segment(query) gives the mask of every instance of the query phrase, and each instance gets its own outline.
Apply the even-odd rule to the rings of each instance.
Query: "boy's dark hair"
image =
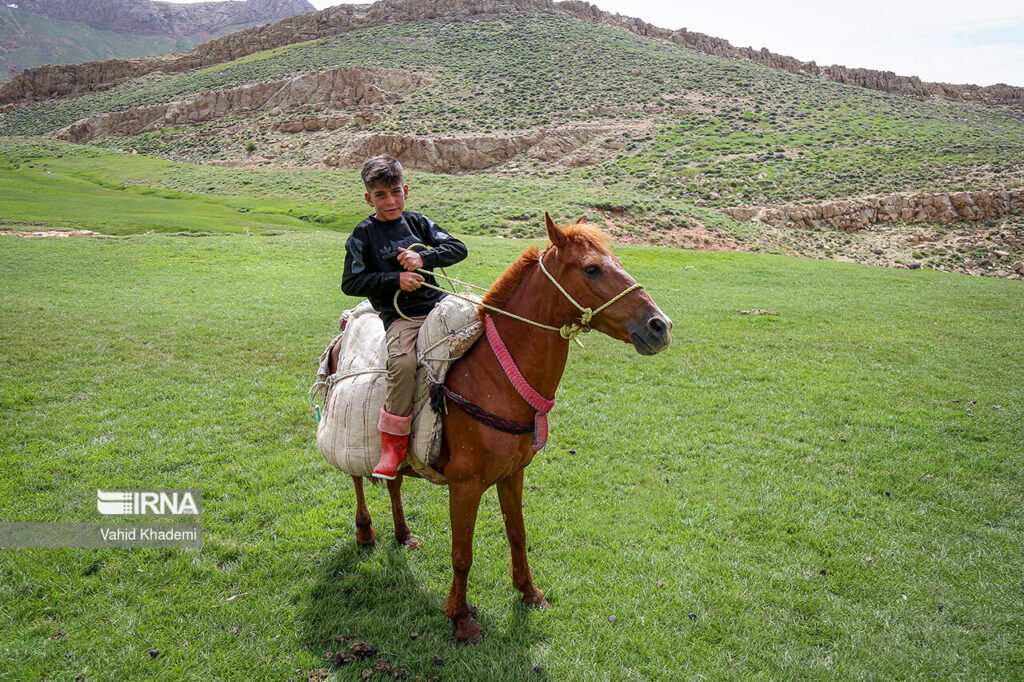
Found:
[[[365,188],[369,191],[373,186],[382,185],[390,188],[397,184],[403,184],[403,169],[401,164],[395,159],[387,155],[377,155],[366,161],[362,169],[361,175]]]

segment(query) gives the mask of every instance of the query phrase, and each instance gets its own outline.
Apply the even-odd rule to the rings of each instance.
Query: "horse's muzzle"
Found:
[[[641,355],[653,355],[667,348],[671,342],[671,335],[672,321],[666,317],[659,315],[652,315],[643,324],[638,324],[630,328],[630,336],[634,346]]]

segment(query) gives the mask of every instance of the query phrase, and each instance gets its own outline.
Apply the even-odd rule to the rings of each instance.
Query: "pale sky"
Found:
[[[1003,0],[931,0],[927,3],[904,0],[864,0],[842,3],[828,2],[810,3],[800,0],[733,0],[729,2],[683,3],[678,0],[599,0],[591,3],[606,11],[640,18],[659,27],[695,31],[726,39],[736,46],[765,47],[774,52],[823,65],[835,64],[894,72],[906,76],[915,75],[926,81],[988,85],[1001,82],[1024,87],[1024,2]],[[310,0],[319,9],[339,4],[339,0]]]

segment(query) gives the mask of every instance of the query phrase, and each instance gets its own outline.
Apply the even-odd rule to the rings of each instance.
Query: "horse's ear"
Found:
[[[581,216],[575,220],[573,224],[579,224],[586,223],[587,221],[587,215],[583,215]]]
[[[545,212],[545,219],[548,237],[552,244],[556,247],[561,248],[565,247],[568,241],[564,233],[552,220],[547,212]]]

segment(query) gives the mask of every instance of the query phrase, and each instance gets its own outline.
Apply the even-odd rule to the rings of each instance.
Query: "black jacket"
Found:
[[[347,240],[342,289],[346,295],[368,298],[381,317],[386,330],[395,320],[400,318],[393,305],[395,291],[400,291],[399,276],[405,270],[398,261],[399,248],[408,248],[415,243],[425,244],[434,248],[430,251],[417,246],[414,250],[421,254],[426,270],[455,264],[467,256],[467,248],[462,242],[448,234],[427,217],[417,213],[405,211],[398,220],[384,222],[371,215],[357,225]],[[398,307],[409,317],[426,315],[445,294],[425,287],[410,292],[401,291],[398,298]],[[433,276],[425,276],[425,282],[437,285]]]

